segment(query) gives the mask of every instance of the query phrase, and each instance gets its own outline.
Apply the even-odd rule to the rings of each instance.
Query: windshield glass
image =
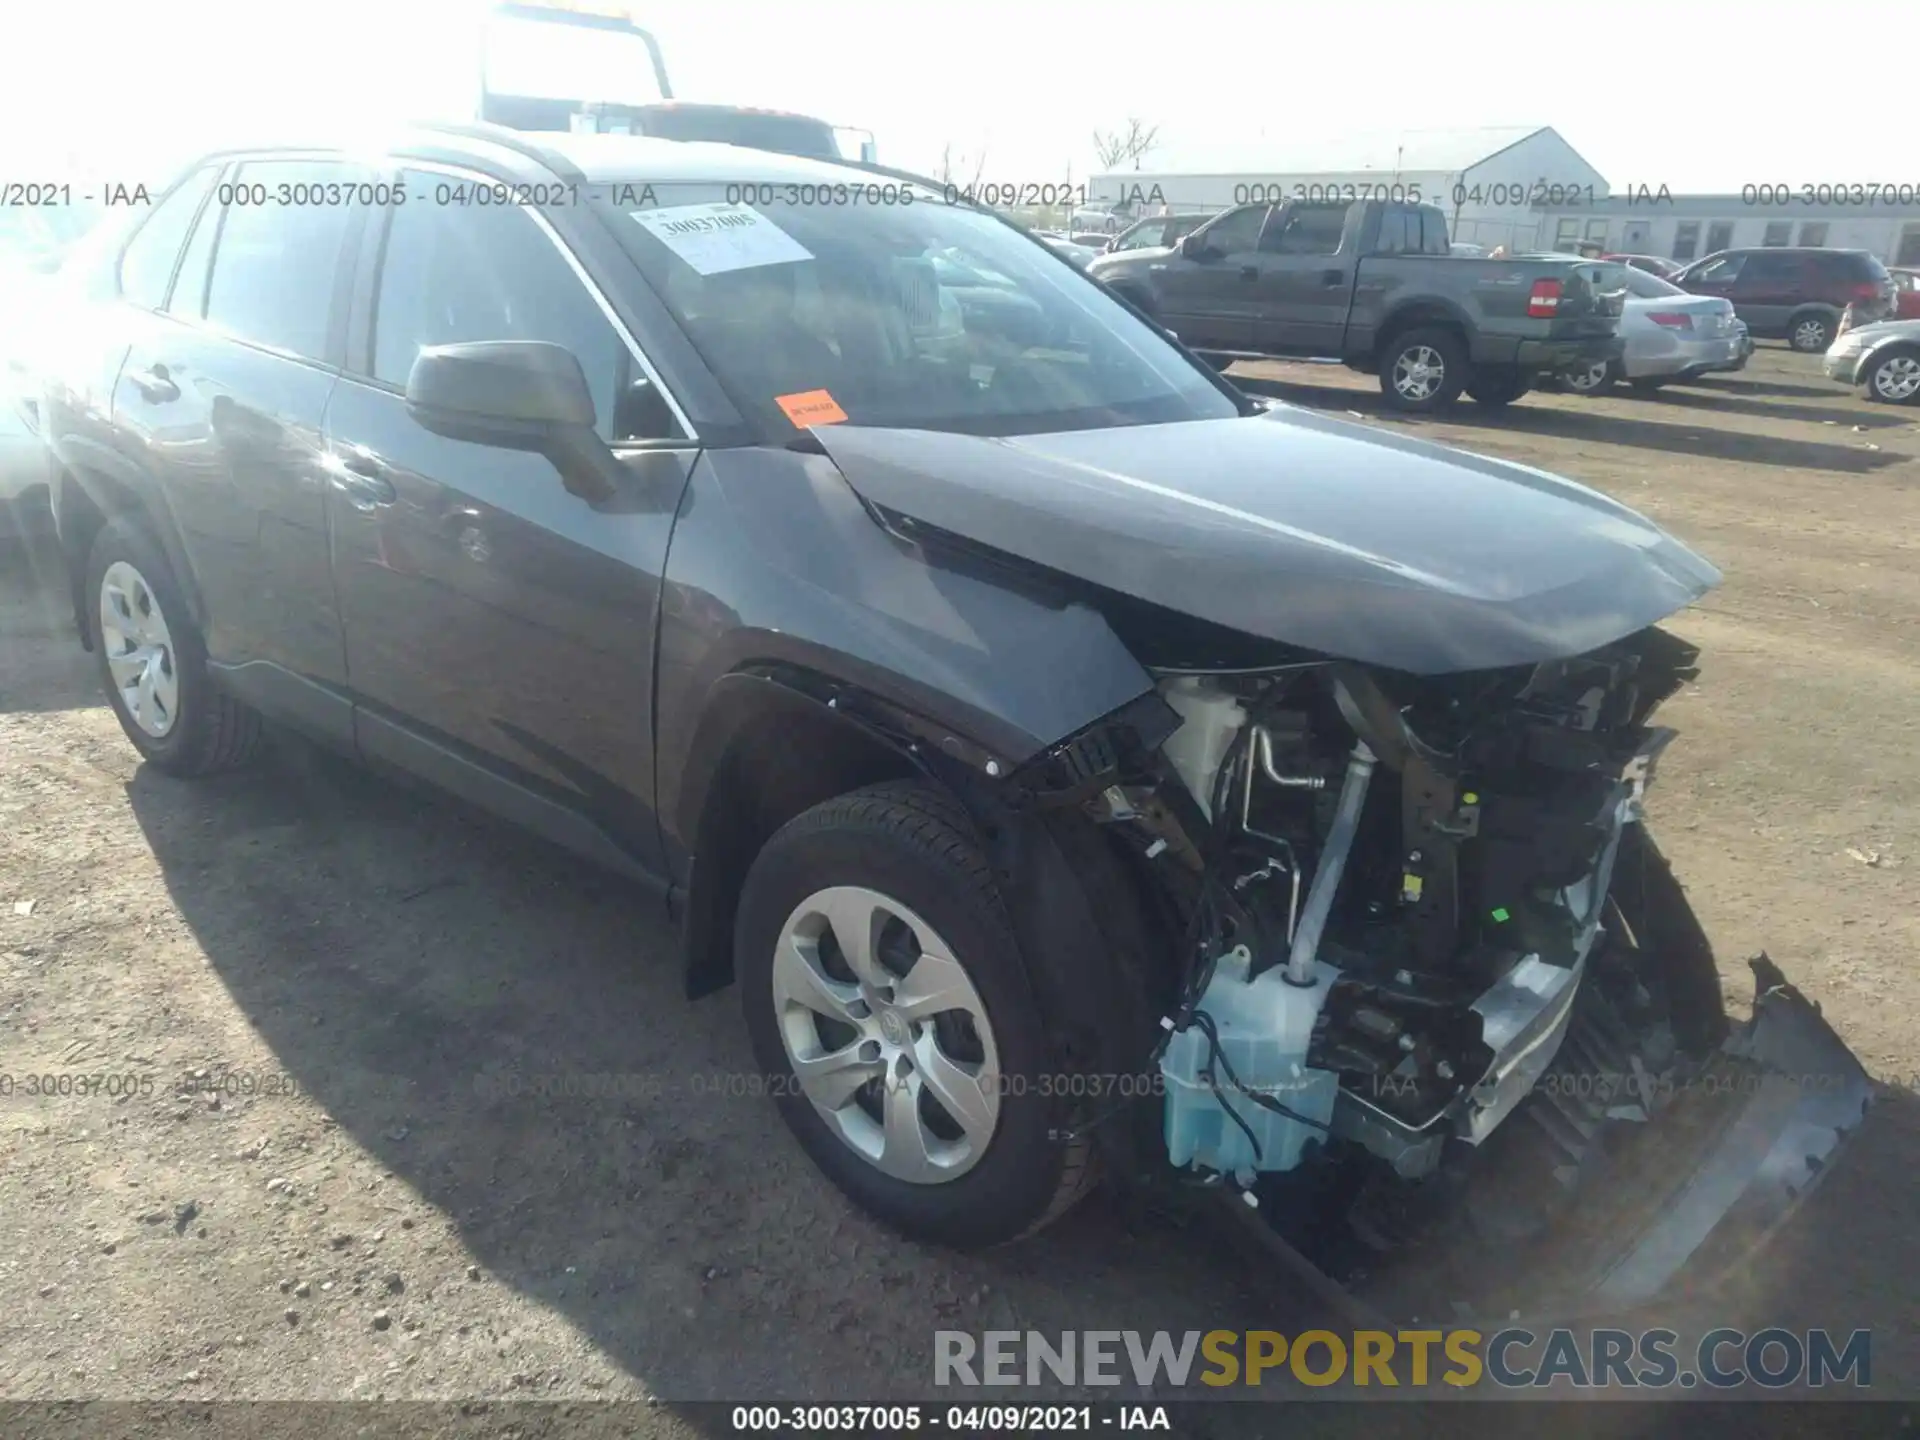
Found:
[[[818,159],[843,159],[833,128],[821,121],[801,116],[778,115],[720,106],[661,106],[648,109],[642,117],[645,133],[656,137],[686,141],[711,141]]]
[[[920,191],[911,203],[784,203],[785,192],[814,186],[753,186],[762,204],[680,203],[621,213],[617,233],[735,402],[770,438],[790,438],[802,427],[822,421],[1000,435],[1229,417],[1239,410],[1210,378],[1056,251],[987,214],[947,205]],[[885,190],[898,202],[903,186],[820,186],[821,190]]]
[[[488,96],[630,104],[657,102],[662,96],[645,38],[633,28],[575,15],[501,12],[489,12],[484,21],[483,84]]]

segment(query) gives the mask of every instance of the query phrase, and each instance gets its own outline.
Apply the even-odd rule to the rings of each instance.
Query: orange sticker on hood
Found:
[[[819,389],[776,397],[776,402],[796,427],[841,423],[849,418],[827,390]]]

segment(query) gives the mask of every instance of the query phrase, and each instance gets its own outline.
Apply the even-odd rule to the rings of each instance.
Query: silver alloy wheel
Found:
[[[1792,341],[1794,348],[1804,352],[1823,350],[1827,347],[1829,332],[1826,322],[1818,318],[1810,317],[1801,321],[1794,329]]]
[[[1610,368],[1608,362],[1595,362],[1584,369],[1571,369],[1562,373],[1562,380],[1569,388],[1581,393],[1589,393],[1601,389],[1606,382]]]
[[[1000,1075],[994,1037],[980,993],[947,944],[920,916],[883,894],[863,887],[841,886],[818,891],[797,905],[782,929],[772,968],[772,999],[784,1048],[802,1091],[846,1146],[885,1174],[908,1183],[937,1184],[962,1176],[980,1160],[994,1135],[999,1114]]]
[[[1429,346],[1417,345],[1404,350],[1396,357],[1392,377],[1393,388],[1404,398],[1416,401],[1428,399],[1441,387],[1445,378],[1445,361],[1438,351]]]
[[[1920,359],[1912,355],[1902,354],[1888,357],[1877,365],[1870,376],[1870,384],[1875,394],[1884,400],[1899,403],[1907,401],[1920,391]]]
[[[130,717],[142,732],[158,740],[168,735],[176,722],[179,690],[175,647],[157,598],[144,576],[127,561],[114,561],[102,576],[100,597],[100,637],[109,672]]]

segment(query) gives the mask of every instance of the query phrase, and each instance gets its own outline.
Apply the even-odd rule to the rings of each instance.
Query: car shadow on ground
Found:
[[[1830,400],[1844,400],[1853,392],[1836,381],[1825,385],[1796,383],[1754,373],[1752,369],[1740,372],[1727,372],[1704,377],[1688,383],[1707,390]],[[1764,353],[1793,364],[1803,359],[1810,364],[1817,363],[1819,356],[1803,356],[1784,347],[1763,347],[1756,354]]]
[[[177,907],[227,991],[279,1064],[373,1160],[440,1216],[488,1275],[563,1317],[613,1363],[668,1400],[927,1399],[935,1329],[1344,1329],[1343,1321],[1200,1216],[1154,1214],[1105,1194],[1043,1236],[986,1256],[961,1256],[908,1244],[853,1213],[802,1159],[768,1103],[740,1085],[751,1069],[733,992],[688,1005],[657,901],[547,846],[293,740],[279,738],[259,769],[187,785],[142,766],[127,791]],[[1904,1192],[1920,1159],[1920,1104],[1895,1090],[1784,1245],[1786,1261],[1755,1268],[1738,1313],[1709,1308],[1703,1322],[1737,1324],[1749,1314],[1818,1311],[1831,1326],[1882,1323],[1880,1301],[1858,1304],[1861,1238],[1886,1229],[1886,1253],[1902,1253],[1904,1217],[1875,1199]],[[1270,1432],[1262,1409],[1224,1404],[1206,1425],[1219,1438]],[[546,1077],[628,1077],[622,1094],[532,1095]],[[1659,1434],[1600,1408],[1566,1420],[1582,1435]],[[1390,1406],[1371,1433],[1421,1435],[1419,1406]],[[341,1217],[305,1217],[318,1246]],[[689,1410],[688,1421],[719,1435],[726,1418]]]
[[[1828,398],[1843,403],[1820,406],[1747,396],[1718,390],[1705,392],[1689,388],[1666,387],[1653,394],[1633,397],[1649,405],[1695,409],[1711,412],[1734,412],[1762,419],[1792,419],[1814,424],[1858,427],[1871,430],[1900,428],[1914,423],[1914,417],[1891,407],[1864,408],[1845,404],[1846,397],[1840,393]]]
[[[1811,441],[1653,421],[1607,412],[1529,405],[1524,401],[1502,410],[1489,410],[1465,399],[1442,422],[1556,437],[1590,445],[1624,446],[1745,463],[1864,475],[1907,462],[1907,454],[1819,441]],[[1313,408],[1353,411],[1369,418],[1390,420],[1414,432],[1439,417],[1412,416],[1389,409],[1376,391],[1236,375],[1228,377],[1242,390]]]
[[[658,900],[532,839],[281,736],[258,769],[187,785],[142,766],[127,792],[178,909],[226,990],[283,1068],[373,1160],[442,1216],[487,1274],[562,1316],[616,1365],[668,1400],[927,1398],[936,1329],[1198,1329],[1315,1324],[1278,1274],[1254,1272],[1229,1236],[1101,1194],[1044,1235],[984,1256],[953,1255],[905,1242],[850,1209],[805,1160],[753,1080],[734,990],[689,1005]],[[321,1249],[326,1221],[308,1219]]]
[[[0,538],[0,714],[63,711],[101,703],[101,682],[94,658],[79,646],[57,542],[43,536],[27,540],[16,537]]]

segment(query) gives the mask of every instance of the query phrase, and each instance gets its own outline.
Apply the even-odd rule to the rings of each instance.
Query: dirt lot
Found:
[[[957,1257],[908,1245],[853,1214],[809,1168],[765,1101],[724,1093],[749,1060],[732,993],[686,1005],[662,920],[646,900],[545,846],[286,742],[258,772],[190,786],[141,768],[103,704],[42,553],[10,550],[0,611],[0,1067],[19,1079],[0,1100],[0,1390],[10,1398],[928,1397],[934,1329],[1300,1327],[1314,1310],[1285,1276],[1257,1271],[1217,1239],[1099,1198],[1047,1236],[996,1256]],[[1653,817],[1718,945],[1731,1003],[1751,996],[1743,956],[1767,948],[1889,1087],[1864,1139],[1717,1316],[1874,1330],[1876,1390],[1920,1390],[1916,1173],[1920,1173],[1920,908],[1920,412],[1869,406],[1822,380],[1812,359],[1766,349],[1744,375],[1641,399],[1533,395],[1499,418],[1466,404],[1445,424],[1384,417],[1371,381],[1320,367],[1256,367],[1248,383],[1300,401],[1571,475],[1650,513],[1721,565],[1728,583],[1675,626],[1706,649],[1704,676],[1667,711],[1683,738],[1664,764]],[[496,1095],[492,1082],[554,1074],[644,1076],[620,1099]],[[130,1077],[134,1094],[27,1096],[26,1075]]]

